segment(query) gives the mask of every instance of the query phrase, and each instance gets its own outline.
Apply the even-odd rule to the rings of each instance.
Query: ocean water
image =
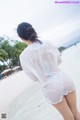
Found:
[[[41,89],[41,87],[39,83],[37,82],[35,82],[35,84],[29,87],[24,90],[12,101],[11,102],[3,111],[4,113],[5,111],[8,115],[8,120],[63,120],[62,116],[60,114],[53,106],[48,103],[47,102],[45,98]],[[61,67],[63,70],[64,71],[69,75],[70,75],[75,83],[77,96],[77,104],[79,111],[80,109],[80,101],[79,103],[80,99],[80,71],[79,73],[80,69],[80,44],[77,44],[77,46],[72,46],[74,47],[69,48],[62,53],[62,58],[63,62],[62,63],[59,67]]]

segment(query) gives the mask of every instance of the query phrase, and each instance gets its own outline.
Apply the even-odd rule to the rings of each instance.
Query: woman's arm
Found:
[[[20,57],[20,63],[23,70],[31,80],[36,81],[38,81],[37,77],[35,76],[34,72],[31,67],[31,64],[29,67],[29,64],[26,59],[21,56]]]

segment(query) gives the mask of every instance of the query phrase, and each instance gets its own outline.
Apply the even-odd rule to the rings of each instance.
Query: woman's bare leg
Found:
[[[57,104],[53,104],[54,107],[60,112],[64,119],[65,120],[75,120],[72,112],[69,107],[65,98],[66,97],[63,97],[62,101]]]
[[[77,108],[77,104],[76,95],[76,90],[72,92],[65,96],[65,98],[69,106],[69,107],[71,110],[74,116],[75,120],[80,120],[80,114]]]

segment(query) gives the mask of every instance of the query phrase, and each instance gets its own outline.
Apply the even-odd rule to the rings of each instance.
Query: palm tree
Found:
[[[25,48],[26,47],[28,46],[24,43],[22,42],[15,42],[17,43],[13,46],[12,59],[13,64],[18,65],[20,65],[19,56],[21,53]]]
[[[24,43],[23,42],[19,42],[18,40],[15,40],[15,41],[12,45],[10,41],[9,43],[10,38],[9,40],[5,40],[5,39],[6,38],[0,40],[0,61],[2,61],[4,65],[5,61],[6,62],[8,66],[8,68],[12,68],[13,66],[20,65],[19,58],[19,56],[21,53],[25,48],[26,47],[28,46]]]
[[[8,54],[5,50],[1,49],[0,50],[0,61],[3,62],[4,66],[6,64],[4,62],[6,61],[7,63],[8,55]]]
[[[6,51],[2,49],[0,49],[0,60],[3,64],[4,65],[0,66],[0,72],[5,69],[5,65],[6,67],[5,62],[7,59],[8,55]]]

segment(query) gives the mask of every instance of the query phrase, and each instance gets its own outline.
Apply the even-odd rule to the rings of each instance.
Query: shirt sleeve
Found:
[[[20,54],[20,63],[23,70],[31,80],[36,81],[38,81],[38,79],[33,72],[32,67],[31,69],[31,65],[30,67],[29,64],[25,58],[23,58]]]

